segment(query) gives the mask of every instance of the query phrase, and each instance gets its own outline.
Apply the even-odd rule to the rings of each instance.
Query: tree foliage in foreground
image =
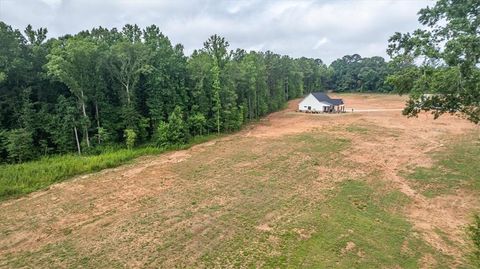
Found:
[[[411,93],[411,97],[403,113],[409,116],[415,116],[422,111],[432,111],[436,118],[445,113],[460,114],[476,124],[480,123],[480,72],[478,68],[480,56],[480,2],[475,0],[458,1],[454,0],[438,0],[433,7],[424,8],[419,11],[419,22],[424,25],[426,29],[419,29],[411,33],[402,34],[397,32],[389,39],[390,44],[387,51],[399,68],[399,72],[389,77],[388,81],[401,93]],[[420,63],[420,68],[416,67],[415,63]]]

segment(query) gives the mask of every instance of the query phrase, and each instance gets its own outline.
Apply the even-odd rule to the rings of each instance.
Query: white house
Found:
[[[322,92],[315,92],[309,94],[299,103],[298,108],[299,111],[317,113],[328,112],[326,113],[339,112],[344,112],[345,108],[344,103],[342,99],[332,99],[326,94]]]

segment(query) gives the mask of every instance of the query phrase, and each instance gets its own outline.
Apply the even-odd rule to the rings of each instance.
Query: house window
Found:
[[[311,106],[308,106],[308,110],[311,110]]]

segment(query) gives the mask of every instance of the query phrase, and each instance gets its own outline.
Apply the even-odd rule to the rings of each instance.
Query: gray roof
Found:
[[[313,92],[311,93],[318,101],[328,103],[335,106],[341,105],[345,104],[344,103],[342,99],[333,99],[329,97],[326,93],[322,92]]]

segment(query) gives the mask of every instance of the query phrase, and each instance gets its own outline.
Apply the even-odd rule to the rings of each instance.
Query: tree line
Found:
[[[154,25],[142,29],[135,25],[126,24],[121,30],[101,27],[71,35],[47,39],[47,29],[27,27],[23,33],[0,21],[0,122],[0,162],[21,162],[51,154],[77,153],[82,154],[96,152],[106,146],[122,144],[129,148],[144,144],[153,144],[160,147],[186,143],[191,137],[215,133],[236,131],[245,123],[282,108],[288,100],[300,97],[309,92],[330,90],[347,91],[389,91],[382,84],[388,72],[387,64],[382,57],[362,58],[358,55],[346,56],[328,66],[319,59],[289,57],[271,52],[248,52],[242,49],[229,50],[229,43],[222,37],[214,35],[204,42],[203,48],[196,50],[188,58],[184,53],[182,44],[175,45]]]

